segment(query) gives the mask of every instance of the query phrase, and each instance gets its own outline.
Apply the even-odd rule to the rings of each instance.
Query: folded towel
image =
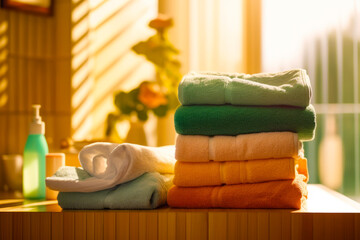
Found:
[[[298,141],[298,137],[296,133],[288,132],[263,132],[265,133],[242,134],[235,136],[223,136],[219,135],[213,137],[197,135],[178,135],[176,141],[175,157],[177,161],[190,162],[207,162],[212,160],[219,161],[245,160],[279,158],[286,158],[297,157],[302,151],[302,143]]]
[[[63,192],[92,192],[107,189],[117,185],[134,179],[147,172],[157,172],[165,174],[170,174],[174,172],[175,156],[175,150],[174,146],[158,147],[147,147],[134,144],[95,143],[86,146],[79,152],[79,160],[85,171],[93,177],[84,179],[68,178],[56,175],[46,178],[46,185],[51,189]]]
[[[166,204],[166,197],[168,189],[172,186],[171,182],[173,175],[161,175],[155,172],[150,173],[146,173],[131,181],[116,186],[109,189],[93,192],[86,193],[80,192],[60,192],[58,195],[58,204],[64,209],[153,209],[165,204]],[[65,169],[58,169],[58,175],[66,175],[69,171]],[[77,174],[87,175],[86,171],[80,168],[76,168]]]
[[[187,208],[291,208],[300,209],[307,198],[307,185],[305,181],[305,176],[298,174],[294,180],[283,180],[259,183],[253,183],[233,185],[228,185],[212,187],[182,187],[174,186],[168,190],[168,205],[172,207]]]
[[[216,186],[218,185],[229,184],[254,183],[278,180],[284,180],[295,179],[296,174],[303,174],[307,180],[308,175],[306,159],[298,158],[299,159],[287,158],[281,159],[273,159],[259,160],[243,161],[221,162],[217,162],[199,163],[195,162],[191,163],[183,162],[177,162],[175,165],[175,174],[173,182],[176,186],[183,187]]]
[[[221,105],[225,104],[242,105],[285,105],[301,107],[305,107],[309,105],[311,96],[311,90],[310,81],[304,69],[297,69],[276,73],[260,73],[252,75],[235,73],[197,72],[192,72],[184,76],[179,85],[178,92],[180,102],[184,105],[197,105],[210,104]]]
[[[177,133],[185,135],[205,135],[209,136],[220,135],[230,135],[234,136],[240,134],[263,132],[279,132],[288,131],[298,133],[299,140],[310,140],[314,138],[315,120],[315,110],[311,104],[305,109],[290,107],[261,107],[235,106],[231,105],[213,106],[200,106],[180,106],[176,111],[174,120]]]

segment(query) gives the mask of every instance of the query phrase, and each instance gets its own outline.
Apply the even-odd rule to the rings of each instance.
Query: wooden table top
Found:
[[[357,202],[335,191],[329,189],[321,185],[308,184],[308,189],[309,193],[307,203],[307,209],[297,210],[288,210],[292,213],[345,213],[360,213],[360,203]],[[63,211],[59,205],[58,205],[56,200],[25,200],[8,193],[0,193],[0,212],[61,212]],[[173,212],[180,211],[194,212],[196,211],[201,212],[205,211],[212,212],[222,211],[220,212],[232,211],[230,212],[239,211],[276,211],[277,209],[273,210],[265,209],[178,209],[165,206],[154,210],[145,210],[148,211],[160,211]],[[95,210],[98,211],[130,211],[128,210]],[[65,213],[70,210],[64,210]],[[134,211],[141,211],[139,210],[131,210]]]

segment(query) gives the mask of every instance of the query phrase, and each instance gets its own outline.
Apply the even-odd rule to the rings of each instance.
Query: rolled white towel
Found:
[[[46,186],[52,189],[63,192],[92,192],[110,188],[116,185],[127,182],[136,178],[147,172],[158,172],[164,174],[169,174],[174,173],[175,155],[175,146],[155,147],[149,147],[133,144],[126,143],[120,144],[98,142],[86,146],[79,152],[79,160],[82,166],[92,177],[81,180],[81,177],[77,179],[71,178],[66,178],[54,176],[46,178]]]

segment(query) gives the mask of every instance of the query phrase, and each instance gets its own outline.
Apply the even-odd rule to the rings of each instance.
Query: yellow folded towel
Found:
[[[176,148],[175,157],[178,161],[189,162],[207,162],[211,160],[218,161],[251,160],[260,159],[268,159],[272,158],[276,159],[281,158],[290,158],[299,156],[299,151],[302,150],[302,143],[298,140],[298,136],[296,133],[288,132],[266,132],[262,133],[245,134],[234,136],[216,136],[212,137],[199,135],[178,135],[176,143]]]
[[[185,187],[214,186],[225,184],[231,184],[254,183],[281,180],[286,180],[295,179],[296,174],[301,174],[308,178],[307,163],[306,158],[300,158],[296,159],[292,158],[285,158],[283,159],[270,159],[262,160],[240,161],[216,162],[201,163],[193,162],[195,163],[179,162],[175,163],[175,176],[173,182],[176,186]]]

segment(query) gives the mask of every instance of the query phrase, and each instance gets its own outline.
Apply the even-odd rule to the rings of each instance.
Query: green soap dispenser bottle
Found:
[[[24,158],[23,167],[23,195],[25,199],[41,199],[45,198],[46,187],[45,182],[46,167],[45,166],[45,156],[48,152],[48,146],[44,135],[45,133],[45,125],[41,118],[39,113],[41,105],[32,105],[33,112],[33,116],[32,121],[30,124],[29,133],[24,150],[23,160]]]

